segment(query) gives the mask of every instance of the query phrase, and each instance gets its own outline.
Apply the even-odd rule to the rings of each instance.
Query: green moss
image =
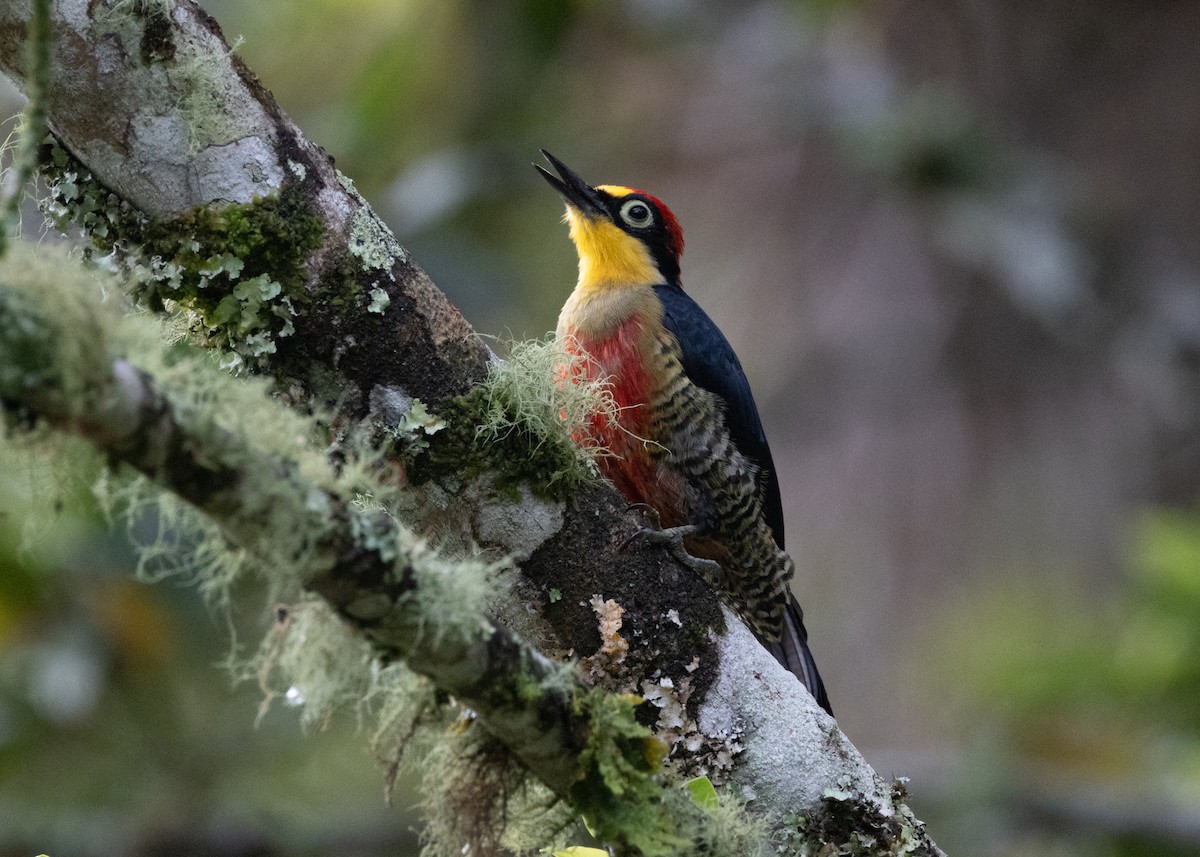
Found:
[[[305,268],[306,254],[317,247],[323,233],[323,222],[312,212],[298,191],[286,188],[277,196],[258,199],[251,203],[199,207],[174,220],[149,223],[141,232],[142,255],[156,261],[161,275],[143,281],[134,296],[154,309],[160,308],[163,300],[172,300],[201,313],[209,328],[226,331],[230,339],[270,327],[278,335],[288,335],[296,304],[307,302]],[[269,315],[280,320],[272,323]]]
[[[643,855],[711,855],[715,857],[764,857],[770,846],[767,833],[768,819],[748,813],[744,800],[726,791],[709,788],[700,800],[689,784],[669,781],[651,772],[658,769],[655,754],[665,751],[660,742],[645,744],[636,724],[631,725],[629,708],[637,698],[609,696],[602,701],[599,690],[588,701],[601,703],[592,712],[593,739],[587,751],[596,762],[606,761],[615,771],[601,772],[598,764],[588,772],[569,798],[575,809],[583,812],[589,832],[598,840],[615,845],[615,853],[635,853]],[[578,832],[548,849],[557,852],[566,844],[580,844],[587,840]],[[595,814],[601,806],[604,815]]]
[[[495,401],[485,387],[477,387],[466,394],[449,400],[439,407],[438,414],[446,423],[445,429],[427,437],[428,447],[410,459],[409,478],[417,484],[430,480],[455,476],[469,480],[485,475],[491,476],[495,485],[517,499],[520,485],[528,485],[537,496],[547,499],[562,500],[571,497],[585,473],[579,465],[574,448],[562,438],[548,439],[529,425],[514,425],[510,431],[492,439],[480,432],[493,409],[505,405]]]
[[[566,353],[559,342],[514,343],[508,360],[491,368],[487,380],[469,392],[440,404],[437,415],[446,424],[437,433],[417,438],[418,444],[402,436],[403,451],[409,457],[409,479],[418,483],[441,478],[490,476],[496,486],[516,497],[519,486],[527,485],[537,497],[552,500],[570,499],[581,484],[598,479],[595,459],[605,452],[589,440],[588,425],[593,418],[613,418],[617,412],[607,381],[564,381],[565,377],[577,377],[575,357]]]
[[[292,320],[311,299],[306,288],[306,256],[320,245],[324,221],[311,209],[297,182],[288,181],[280,193],[242,204],[204,205],[171,219],[151,220],[112,193],[50,137],[41,149],[40,162],[49,193],[43,204],[47,214],[60,229],[79,226],[105,256],[103,262],[130,275],[134,299],[151,309],[160,312],[168,301],[195,314],[209,343],[231,349],[242,359],[255,360],[276,351],[276,341],[293,333]]]
[[[587,718],[587,741],[579,760],[581,776],[571,788],[569,800],[588,822],[597,837],[606,841],[626,843],[646,855],[679,853],[688,840],[676,829],[675,821],[662,804],[663,785],[655,778],[667,753],[666,745],[655,737],[651,730],[638,722],[633,711],[641,701],[637,696],[611,694],[605,690],[595,689],[576,700],[576,713]]]

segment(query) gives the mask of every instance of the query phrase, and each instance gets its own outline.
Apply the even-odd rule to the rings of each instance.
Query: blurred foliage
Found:
[[[1161,510],[1145,514],[1133,534],[1128,576],[1108,592],[1061,574],[1030,575],[1004,574],[965,595],[946,612],[947,622],[937,633],[931,673],[947,683],[933,697],[950,705],[941,718],[958,725],[964,745],[974,747],[977,764],[990,768],[991,785],[973,799],[990,801],[992,812],[1039,816],[1050,843],[1055,820],[1089,831],[1071,853],[1106,855],[1194,854],[1200,795],[1200,515],[1194,511]],[[1078,795],[1092,793],[1095,806],[1078,806]],[[972,765],[962,775],[976,780],[981,770]],[[956,798],[961,810],[973,802]]]
[[[342,167],[369,194],[392,180],[404,165],[451,142],[468,146],[481,140],[523,138],[542,122],[549,106],[520,96],[530,82],[545,74],[583,3],[578,0],[526,0],[494,4],[481,0],[445,0],[436,3],[387,0],[314,0],[303,3],[265,3],[239,9],[234,4],[215,2],[206,5],[248,36],[243,51],[254,67],[267,73],[280,68],[284,74],[271,74],[273,90],[287,108],[305,116],[306,133],[337,153]]]
[[[996,189],[1002,164],[1002,155],[992,138],[981,125],[981,120],[953,87],[943,85],[914,88],[894,110],[865,123],[849,125],[844,134],[847,152],[867,170],[876,171],[898,187],[921,193]]]
[[[0,855],[67,854],[102,857],[148,854],[268,854],[370,853],[415,843],[407,814],[384,807],[381,768],[367,755],[365,738],[349,722],[318,735],[304,735],[291,711],[274,711],[254,728],[261,691],[248,685],[233,687],[233,675],[223,667],[238,636],[257,641],[267,620],[236,605],[262,603],[262,592],[244,592],[228,613],[214,611],[178,579],[151,585],[133,579],[134,556],[122,521],[105,522],[92,489],[102,469],[96,457],[82,442],[22,435],[0,439],[0,733]],[[403,808],[410,800],[401,786],[395,800]],[[157,526],[146,519],[133,524],[136,530]]]
[[[1097,754],[1089,736],[1099,727],[1125,736],[1120,742],[1099,736],[1099,744],[1118,754],[1134,751],[1136,735],[1174,736],[1194,746],[1186,753],[1177,745],[1160,760],[1136,756],[1122,760],[1117,770],[1144,763],[1177,765],[1200,785],[1200,581],[1200,515],[1178,511],[1161,511],[1144,516],[1134,539],[1128,578],[1117,592],[1094,592],[1055,573],[1030,579],[1008,573],[971,596],[968,604],[954,611],[958,624],[949,630],[947,650],[955,653],[946,667],[955,684],[974,688],[970,703],[1010,724],[1025,751],[1106,767],[1107,754]],[[1079,744],[1079,754],[1072,754],[1072,744]]]

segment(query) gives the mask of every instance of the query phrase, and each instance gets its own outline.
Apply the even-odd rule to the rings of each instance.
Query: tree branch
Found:
[[[419,398],[433,406],[450,402],[485,376],[491,355],[320,149],[306,141],[250,71],[228,49],[215,22],[192,3],[55,3],[48,115],[56,142],[41,153],[53,208],[139,281],[135,296],[153,309],[169,301],[193,312],[199,334],[272,378],[293,402],[338,408],[343,420],[395,423],[403,412],[394,403]],[[465,523],[485,548],[517,556],[533,592],[560,591],[541,611],[563,652],[594,653],[602,644],[591,605],[594,595],[617,602],[634,647],[608,680],[656,697],[682,726],[658,725],[667,739],[696,738],[703,748],[690,762],[717,775],[726,769],[774,822],[777,834],[833,844],[856,832],[879,844],[870,853],[888,854],[895,841],[912,841],[915,853],[940,854],[890,787],[881,782],[833,722],[732,616],[723,616],[712,593],[661,549],[625,546],[636,527],[611,488],[589,487],[557,510],[562,526],[545,527],[544,504],[532,500],[507,511],[509,526],[496,526],[495,499],[484,492],[461,504]],[[402,648],[378,637],[379,616],[364,615],[358,604],[397,604],[397,582],[341,538],[345,510],[331,497],[337,515],[330,519],[323,570],[308,569],[307,582],[387,650]],[[119,434],[120,422],[67,421],[52,400],[22,397],[24,403],[107,444],[128,445],[130,464],[150,466],[137,455],[170,443],[160,400],[145,377],[113,364],[104,387],[125,392],[111,405],[158,434],[136,438]],[[28,8],[10,0],[0,3],[0,68],[21,81]],[[518,644],[503,651],[463,649],[461,682],[483,702],[490,691],[474,685],[497,657],[539,671],[547,665]],[[192,472],[198,495],[189,499],[218,518],[244,475],[234,466],[227,472]],[[261,461],[263,478],[279,479],[280,503],[302,504],[310,489]],[[570,786],[528,747],[526,763],[557,790]],[[569,730],[558,709],[546,727],[567,742]]]
[[[305,588],[325,599],[343,618],[361,630],[386,659],[397,657],[478,714],[485,727],[558,797],[571,803],[614,843],[633,848],[647,837],[604,813],[610,802],[583,799],[575,786],[595,775],[584,760],[597,753],[597,733],[604,731],[615,752],[640,765],[644,801],[666,830],[686,829],[686,818],[672,818],[657,807],[658,788],[649,788],[655,739],[627,713],[615,713],[609,700],[492,619],[481,615],[447,628],[444,616],[420,591],[436,585],[432,578],[463,576],[472,570],[437,557],[389,515],[355,510],[345,495],[312,483],[285,462],[260,451],[199,413],[182,408],[144,372],[109,353],[97,330],[67,331],[54,319],[53,300],[45,300],[43,285],[33,278],[19,289],[0,282],[0,414],[34,414],[58,429],[85,437],[114,464],[126,464],[219,522],[231,540],[278,567]],[[58,347],[66,337],[83,337],[71,350]],[[50,294],[73,296],[61,287]]]

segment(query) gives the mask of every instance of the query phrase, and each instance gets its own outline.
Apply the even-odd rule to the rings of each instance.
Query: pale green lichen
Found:
[[[390,304],[391,300],[387,292],[383,288],[375,287],[370,292],[371,301],[367,308],[369,312],[380,314],[382,315]]]
[[[110,526],[119,521],[125,521],[127,538],[136,551],[135,577],[144,582],[155,583],[168,579],[176,579],[195,585],[207,602],[223,608],[228,607],[231,588],[254,564],[247,552],[230,544],[220,526],[174,496],[164,493],[144,479],[114,475],[109,471],[101,471],[93,485],[93,492]]]
[[[441,404],[438,411],[448,428],[416,450],[406,449],[406,454],[419,453],[412,461],[413,480],[421,481],[451,472],[469,477],[488,472],[499,486],[514,490],[525,484],[538,496],[562,500],[581,484],[598,479],[596,459],[607,452],[594,438],[589,428],[593,420],[614,420],[619,412],[608,379],[588,380],[582,363],[586,358],[568,353],[560,341],[514,342],[507,360],[490,367],[488,377],[468,394]]]
[[[429,448],[429,437],[446,428],[446,421],[441,417],[430,412],[425,404],[418,399],[414,399],[394,430],[396,437],[401,439],[406,449],[415,450],[423,450]]]
[[[688,704],[693,690],[690,676],[676,680],[666,676],[641,681],[640,694],[647,703],[660,710],[653,727],[655,735],[670,747],[672,769],[681,776],[694,777],[703,776],[718,787],[727,783],[733,771],[735,757],[744,751],[742,731],[723,729],[705,733],[688,711]],[[685,669],[692,671],[698,668],[698,658]]]
[[[336,176],[338,181],[342,188],[351,196],[358,200],[362,200],[361,194],[359,193],[355,184],[352,179],[344,174],[340,170],[336,170]]]
[[[100,242],[107,242],[112,232],[122,225],[136,227],[145,224],[146,219],[105,188],[80,164],[72,159],[53,137],[49,136],[43,140],[41,164],[48,191],[39,204],[43,213],[53,226],[62,231],[68,230],[73,223]]]
[[[194,154],[211,145],[226,145],[249,135],[254,131],[253,112],[244,109],[242,92],[234,87],[238,77],[228,73],[229,58],[241,45],[240,37],[225,51],[214,51],[195,42],[181,41],[172,66],[168,70],[168,78],[177,94],[176,106],[183,119],[189,135],[189,151]]]
[[[633,717],[638,700],[590,690],[576,698],[575,714],[587,741],[567,810],[491,741],[479,752],[455,740],[471,727],[447,734],[448,722],[464,713],[395,666],[384,666],[373,651],[325,606],[301,595],[303,569],[309,568],[331,508],[319,490],[296,496],[295,483],[279,478],[244,479],[239,509],[220,527],[140,481],[128,490],[119,475],[101,487],[114,506],[148,513],[151,504],[164,515],[158,533],[145,542],[145,574],[187,573],[219,599],[237,577],[253,569],[267,582],[270,600],[287,604],[259,652],[238,674],[260,678],[268,701],[281,698],[299,709],[303,722],[320,727],[340,708],[377,719],[379,740],[392,748],[383,756],[397,763],[404,754],[428,771],[432,782],[459,783],[428,808],[431,829],[463,830],[455,809],[474,806],[474,816],[506,844],[562,842],[578,813],[590,819],[601,836],[629,844],[647,855],[677,853],[741,854],[754,823],[732,812],[728,825],[707,821],[683,789],[665,788],[658,775],[666,747]],[[15,351],[45,341],[48,348],[0,365],[43,366],[35,378],[14,377],[13,385],[52,383],[86,398],[89,390],[103,388],[111,354],[119,352],[154,376],[179,413],[204,417],[191,426],[199,443],[227,443],[230,435],[247,444],[246,467],[265,454],[314,485],[353,501],[357,545],[394,560],[396,577],[411,574],[416,583],[404,607],[419,610],[421,639],[469,645],[488,631],[480,620],[506,592],[505,565],[445,556],[396,522],[402,489],[382,480],[377,451],[343,446],[344,466],[330,467],[321,417],[302,416],[272,399],[264,381],[234,378],[219,370],[212,355],[182,343],[164,345],[162,328],[146,315],[123,315],[122,288],[97,270],[84,271],[57,250],[42,248],[37,252],[11,252],[0,263],[0,296],[18,292],[29,305],[28,317],[44,320],[13,340]],[[512,691],[518,698],[534,700],[568,686],[569,668],[542,681],[531,676]],[[508,407],[525,417],[510,434],[532,419],[519,394],[510,390]],[[253,535],[238,549],[228,544],[225,531]],[[462,778],[450,778],[439,759],[461,766]],[[213,271],[237,267],[224,259],[212,262]],[[496,767],[479,766],[480,752],[496,761]],[[427,415],[421,432],[436,425],[437,416]],[[553,363],[543,353],[532,363],[544,367]],[[543,410],[555,399],[536,393]],[[569,436],[556,415],[549,424]],[[493,394],[513,380],[495,380]],[[460,850],[462,839],[441,839]],[[378,607],[385,625],[389,603]]]
[[[464,711],[424,757],[420,768],[422,801],[428,820],[422,832],[422,857],[461,857],[464,853],[533,855],[564,832],[579,826],[574,813],[527,774],[511,755]]]
[[[105,389],[114,351],[153,375],[181,413],[204,417],[194,430],[217,443],[226,435],[244,439],[253,455],[269,455],[308,482],[340,496],[358,499],[353,525],[360,545],[415,576],[426,619],[425,630],[433,639],[472,639],[482,633],[478,619],[506,589],[503,564],[444,558],[392,518],[399,489],[379,481],[378,451],[343,448],[346,459],[336,471],[327,460],[321,426],[328,417],[303,415],[272,400],[266,379],[233,378],[218,368],[212,354],[181,343],[164,347],[161,327],[145,314],[124,315],[120,288],[99,271],[86,271],[54,248],[34,252],[21,244],[0,260],[3,306],[9,309],[18,297],[23,303],[0,329],[4,389],[12,393],[49,384],[79,400],[80,413],[90,413],[89,396]],[[143,574],[154,577],[175,573],[212,587],[216,596],[246,567],[257,567],[270,583],[273,597],[295,599],[313,542],[312,521],[330,513],[322,492],[286,499],[291,485],[278,480],[248,481],[240,487],[247,522],[224,522],[238,532],[259,532],[253,543],[234,549],[218,526],[141,480],[106,478],[97,486],[108,510],[141,516],[153,507],[161,525],[141,542]],[[308,699],[327,698],[310,689]]]
[[[404,252],[392,233],[370,209],[364,205],[357,210],[352,221],[349,239],[349,251],[360,260],[365,268],[390,272],[396,261],[404,259]]]
[[[324,602],[308,599],[289,605],[276,607],[274,625],[262,642],[253,664],[253,670],[263,694],[259,717],[263,717],[273,700],[280,698],[300,711],[302,724],[323,728],[340,708],[363,706],[372,687],[373,672],[379,669],[375,654],[366,640],[354,632]]]
[[[340,185],[356,204],[356,209],[351,225],[349,248],[351,255],[360,260],[365,269],[387,271],[391,276],[391,269],[397,262],[404,261],[408,256],[394,236],[367,204],[350,178],[337,170],[336,174]]]
[[[63,257],[61,251],[35,252],[26,241],[13,242],[0,261],[0,282],[5,285],[4,304],[10,323],[0,327],[0,385],[14,393],[48,383],[62,390],[80,414],[95,406],[101,381],[107,369],[105,336],[95,328],[111,323],[116,316],[112,308],[94,299],[77,300],[75,292],[86,289],[98,291],[109,283],[105,277],[83,271]]]
[[[161,309],[168,303],[187,311],[202,339],[235,352],[226,364],[253,363],[277,350],[277,340],[291,335],[302,304],[312,299],[307,287],[306,254],[317,247],[323,236],[323,221],[312,212],[299,189],[286,185],[281,192],[247,203],[202,206],[170,220],[152,221],[111,193],[49,136],[40,152],[47,192],[42,202],[43,210],[56,227],[65,231],[73,224],[79,226],[101,251],[100,264],[132,281],[135,299],[152,309]]]
[[[481,626],[480,617],[489,615],[495,602],[506,597],[512,584],[511,567],[507,562],[488,563],[463,560],[449,561],[426,545],[425,550],[412,554],[414,577],[417,584],[416,599],[421,615],[426,617],[425,630],[437,646],[446,640],[453,640],[456,644],[474,642],[487,633]]]
[[[278,457],[316,484],[333,484],[334,475],[316,440],[318,423],[271,402],[266,380],[237,381],[218,368],[212,354],[180,344],[164,345],[162,328],[144,314],[125,315],[126,304],[121,288],[98,270],[86,270],[50,246],[35,251],[20,243],[0,260],[0,273],[8,322],[0,330],[1,366],[20,367],[29,357],[40,367],[37,376],[0,378],[10,395],[48,384],[73,412],[89,416],[102,407],[115,354],[151,374],[165,387],[181,413],[205,415],[197,436],[218,442],[223,434],[254,439],[254,449]],[[142,552],[139,568],[144,575],[183,574],[210,589],[216,601],[246,562],[243,550],[230,547],[221,529],[189,508],[136,479],[101,479],[96,488],[108,509],[121,508],[129,518],[157,520],[157,533],[139,525],[137,533]],[[262,535],[252,547],[256,560],[281,572],[272,579],[280,590],[297,584],[289,569],[296,567],[309,547],[310,530],[297,539],[297,516],[308,516],[276,490],[277,479],[248,485],[246,532],[257,529]],[[25,344],[12,338],[38,318],[37,352],[32,338]]]
[[[104,463],[91,445],[81,439],[46,431],[30,430],[12,431],[0,421],[0,489],[0,556],[7,561],[3,565],[5,575],[22,576],[28,569],[66,567],[65,556],[88,538],[95,507],[91,495],[92,482],[103,469]],[[14,563],[6,560],[16,557],[21,561]]]

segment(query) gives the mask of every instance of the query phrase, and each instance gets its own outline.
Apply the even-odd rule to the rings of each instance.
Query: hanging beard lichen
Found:
[[[581,833],[578,817],[526,771],[500,742],[491,737],[468,713],[462,713],[441,735],[422,760],[421,775],[426,824],[422,834],[424,857],[460,857],[468,843],[472,857],[498,857],[509,854],[534,854],[549,846],[563,844],[568,833]]]
[[[616,419],[618,410],[607,379],[589,381],[579,364],[587,358],[569,353],[560,341],[512,342],[508,359],[490,367],[487,378],[469,392],[443,403],[428,419],[437,420],[432,426],[426,421],[401,430],[400,446],[409,462],[409,473],[414,482],[448,477],[469,479],[486,473],[497,487],[514,493],[523,485],[539,497],[554,500],[568,500],[581,484],[598,481],[600,474],[593,461],[606,452],[585,429],[593,418]]]
[[[567,810],[459,705],[393,660],[388,647],[374,647],[303,588],[329,567],[330,533],[348,531],[354,548],[381,560],[383,581],[397,594],[366,593],[388,602],[379,617],[399,623],[408,638],[446,643],[439,657],[457,657],[499,629],[487,619],[509,592],[505,563],[483,560],[467,540],[454,541],[454,554],[433,549],[404,524],[410,487],[391,477],[383,450],[343,442],[335,468],[327,455],[328,419],[292,411],[273,396],[270,382],[224,373],[213,355],[164,336],[164,327],[145,316],[129,316],[121,284],[51,248],[14,248],[0,260],[0,405],[17,431],[34,440],[46,436],[27,403],[52,401],[52,424],[78,429],[101,414],[100,432],[133,430],[145,413],[123,396],[125,382],[145,397],[143,372],[154,381],[155,424],[169,417],[189,446],[170,447],[183,457],[196,452],[219,478],[205,484],[211,519],[144,480],[131,481],[123,467],[97,483],[108,508],[131,517],[139,533],[143,575],[184,574],[219,604],[227,599],[230,586],[252,574],[282,608],[258,653],[240,672],[261,681],[268,703],[281,697],[300,709],[302,722],[319,728],[342,709],[375,726],[375,745],[392,782],[400,770],[419,769],[425,779],[428,855],[460,854],[465,843],[479,853],[532,853],[547,846],[579,843],[578,814],[595,820],[599,834],[653,856],[676,853],[757,854],[763,839],[736,803],[701,812],[661,771],[654,742],[632,716],[633,699],[610,698],[597,689],[577,695],[574,715],[587,743]],[[524,689],[534,696],[574,683],[542,671]],[[514,419],[513,433],[522,432],[524,407],[509,397],[494,431]],[[570,434],[536,390],[531,398],[561,438]],[[175,459],[159,456],[146,471],[160,475]],[[349,616],[356,603],[338,604]]]

